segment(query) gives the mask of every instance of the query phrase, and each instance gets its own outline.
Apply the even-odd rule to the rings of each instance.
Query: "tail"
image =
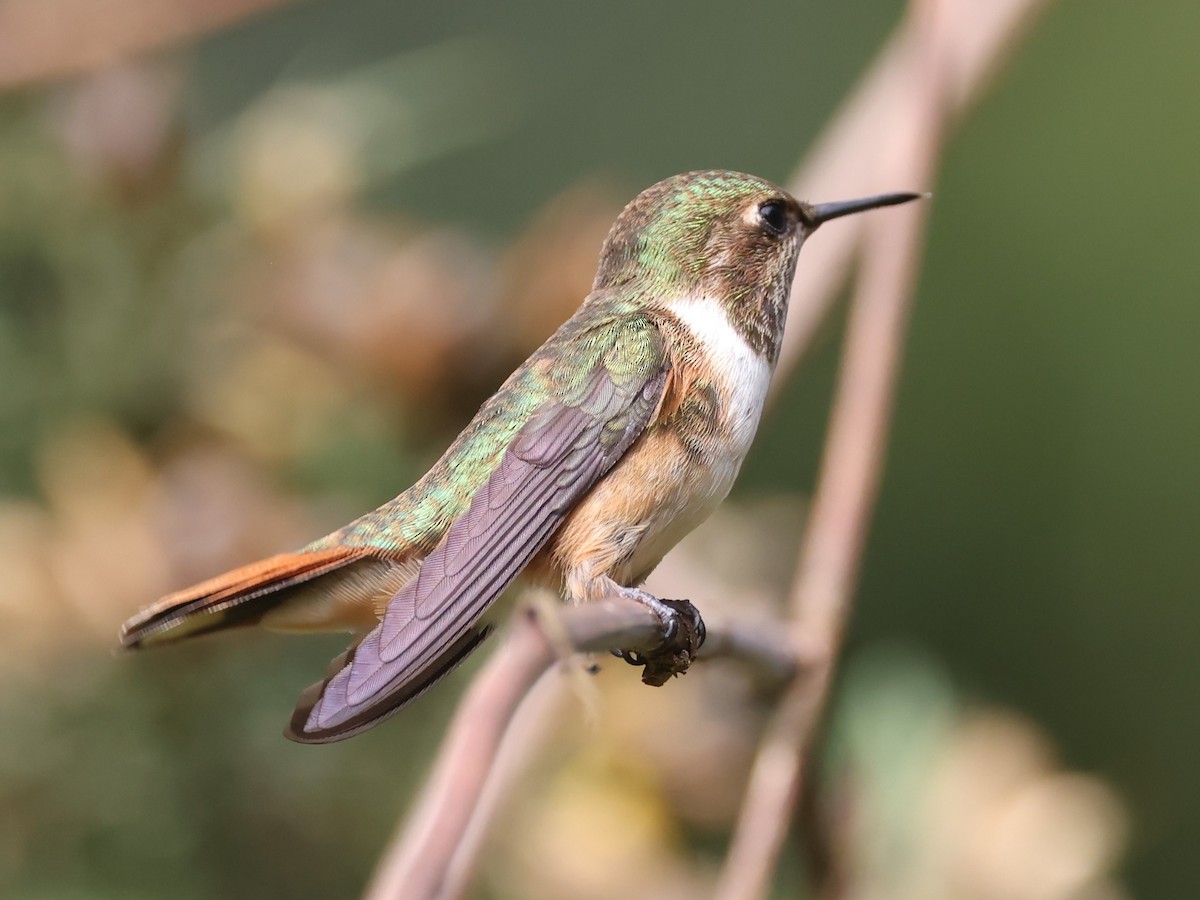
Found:
[[[355,630],[376,624],[378,612],[407,579],[413,567],[374,555],[362,548],[335,548],[326,550],[281,554],[231,571],[190,588],[168,595],[135,615],[122,626],[120,637],[123,646],[132,649],[171,642],[214,631],[255,624],[286,630],[310,631]]]

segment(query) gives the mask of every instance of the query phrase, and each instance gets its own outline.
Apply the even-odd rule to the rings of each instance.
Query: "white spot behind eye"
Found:
[[[763,202],[760,200],[754,202],[744,210],[742,218],[745,223],[750,226],[756,228],[761,226],[761,219],[759,209]]]

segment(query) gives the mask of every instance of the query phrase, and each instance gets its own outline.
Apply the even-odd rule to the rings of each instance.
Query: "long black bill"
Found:
[[[881,207],[897,205],[930,196],[929,194],[907,192],[884,194],[866,198],[812,205],[810,209],[814,228],[825,222],[839,217]]]

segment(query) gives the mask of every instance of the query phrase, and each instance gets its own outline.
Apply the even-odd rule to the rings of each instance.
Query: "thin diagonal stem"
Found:
[[[483,825],[489,811],[479,805],[504,747],[514,741],[524,744],[513,724],[533,687],[559,658],[533,610],[528,608],[514,618],[511,628],[460,704],[440,750],[433,771],[409,821],[385,853],[366,895],[373,900],[402,897],[417,900],[449,900],[465,891],[479,842],[470,839]],[[562,609],[557,623],[569,646],[579,651],[600,651],[617,648],[650,653],[663,641],[663,624],[653,612],[633,600],[618,598]],[[791,681],[797,664],[789,643],[768,632],[757,632],[735,623],[713,623],[701,657],[730,657],[755,668],[760,676],[777,684]]]
[[[793,637],[807,648],[813,663],[784,695],[764,737],[716,896],[722,900],[748,900],[766,895],[786,832],[799,798],[850,613],[864,545],[881,476],[907,321],[918,269],[927,204],[918,204],[875,217],[867,229],[860,280],[853,300],[836,396],[818,482],[793,587]],[[897,185],[927,185],[932,177],[941,138],[943,82],[936,60],[937,12],[930,2],[910,6],[909,43],[913,85],[909,106],[913,124],[902,152],[894,155]]]

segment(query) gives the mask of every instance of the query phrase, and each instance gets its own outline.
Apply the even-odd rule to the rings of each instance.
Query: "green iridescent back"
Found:
[[[423,478],[398,497],[303,549],[320,550],[335,546],[368,548],[389,555],[403,556],[414,550],[427,554],[443,536],[452,522],[466,511],[472,497],[487,480],[522,427],[550,401],[577,407],[585,398],[585,387],[598,367],[603,366],[612,382],[633,394],[661,369],[664,353],[660,332],[635,297],[625,302],[601,292],[590,296],[583,306],[520,367],[483,406],[442,457]]]

